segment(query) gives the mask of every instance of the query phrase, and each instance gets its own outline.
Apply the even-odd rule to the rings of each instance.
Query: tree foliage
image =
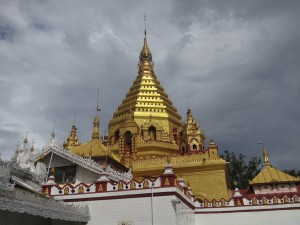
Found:
[[[244,189],[248,187],[249,185],[249,180],[251,180],[260,172],[263,165],[261,158],[253,157],[248,161],[246,160],[246,156],[242,155],[244,154],[239,154],[238,156],[233,152],[231,152],[226,150],[225,149],[224,154],[221,155],[223,159],[230,163],[227,166],[228,179],[232,189],[233,188],[236,187],[240,189]]]
[[[299,170],[297,171],[294,169],[290,170],[283,170],[283,172],[284,172],[295,177],[300,177],[300,171]]]

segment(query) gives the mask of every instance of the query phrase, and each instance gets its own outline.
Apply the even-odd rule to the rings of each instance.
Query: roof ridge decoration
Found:
[[[40,156],[39,154],[36,159],[37,160],[39,159],[41,155],[45,155],[49,153],[50,152],[52,152],[74,163],[92,171],[96,173],[101,173],[105,172],[107,173],[109,178],[115,181],[123,180],[127,182],[131,180],[132,178],[132,174],[130,168],[128,172],[124,173],[118,172],[109,166],[104,170],[104,168],[102,167],[92,159],[88,157],[86,158],[81,157],[74,154],[70,151],[65,149],[55,141],[56,140],[52,138],[46,146],[42,148],[42,152]]]

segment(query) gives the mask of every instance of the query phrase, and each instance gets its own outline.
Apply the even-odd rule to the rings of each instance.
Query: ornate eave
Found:
[[[35,193],[31,193],[27,191],[20,189],[16,189],[12,191],[4,190],[0,190],[0,210],[6,210],[12,212],[25,213],[36,216],[40,216],[46,218],[63,220],[81,222],[87,222],[90,218],[88,206],[84,207],[72,206],[62,202],[44,196],[40,194]]]
[[[106,168],[101,167],[99,164],[92,159],[90,157],[86,158],[81,157],[74,154],[70,151],[65,149],[60,145],[53,139],[51,139],[47,146],[43,147],[42,154],[38,155],[35,161],[37,161],[42,157],[44,157],[52,152],[55,154],[76,164],[95,173],[99,174],[104,172],[105,170],[108,175],[108,176],[111,180],[118,181],[120,180],[129,181],[132,177],[131,171],[125,172],[124,173],[118,172],[113,169],[109,166]]]
[[[13,162],[2,162],[0,158],[0,210],[22,213],[26,213],[30,215],[39,216],[46,218],[63,220],[81,222],[87,222],[90,218],[88,207],[77,207],[46,197],[42,194],[40,194],[40,184],[41,182],[37,175],[33,173],[28,169],[23,169],[17,164]]]

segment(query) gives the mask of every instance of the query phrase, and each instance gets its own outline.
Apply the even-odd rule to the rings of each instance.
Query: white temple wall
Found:
[[[89,211],[91,216],[91,220],[89,221],[88,225],[121,225],[123,221],[127,225],[152,225],[151,206],[151,197],[142,197],[140,198],[129,198],[119,199],[87,201],[76,203],[79,204],[87,204],[89,207]],[[193,211],[184,203],[175,204],[171,202],[174,196],[157,196],[153,198],[153,224],[170,225],[194,225],[195,221]]]
[[[285,224],[292,225],[300,225],[300,214],[299,209],[291,209],[289,210],[282,210],[266,211],[240,212],[222,213],[200,214],[195,214],[195,225],[220,225],[218,224],[227,225],[252,225],[256,224],[273,225],[281,225]]]
[[[80,182],[87,183],[92,183],[98,179],[99,178],[99,174],[97,174],[86,169],[80,166],[77,166],[76,173],[76,182],[82,183]]]

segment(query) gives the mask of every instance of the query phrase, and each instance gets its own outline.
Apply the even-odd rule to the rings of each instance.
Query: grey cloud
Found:
[[[112,1],[99,2],[95,1],[85,2],[33,1],[21,2],[2,1],[0,9],[0,36],[6,37],[0,39],[0,99],[1,103],[0,120],[0,149],[4,158],[8,158],[16,146],[17,140],[23,140],[27,130],[31,140],[35,137],[37,150],[48,141],[56,119],[56,136],[61,143],[69,134],[75,113],[80,141],[85,142],[90,138],[93,118],[95,115],[97,88],[100,88],[101,125],[102,135],[107,128],[108,121],[129,89],[137,74],[138,55],[142,46],[144,26],[143,15],[148,14],[147,32],[149,45],[155,62],[155,73],[185,121],[186,108],[190,106],[201,127],[206,131],[208,140],[212,135],[222,151],[226,149],[251,156],[261,156],[261,147],[256,143],[263,136],[270,155],[271,162],[280,168],[297,168],[300,154],[298,144],[300,113],[298,99],[300,94],[299,57],[299,30],[295,21],[299,20],[299,3],[295,1],[225,1],[185,1],[141,2],[135,1],[122,4]],[[292,156],[282,158],[282,154]],[[10,35],[12,41],[7,41]]]

